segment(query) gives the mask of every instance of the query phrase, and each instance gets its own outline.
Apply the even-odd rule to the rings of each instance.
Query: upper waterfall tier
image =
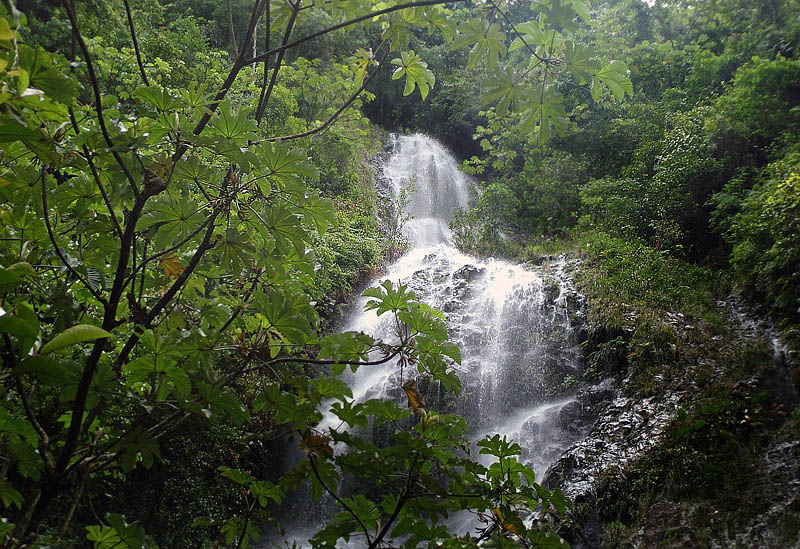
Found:
[[[459,170],[457,161],[441,144],[426,136],[419,134],[404,136],[392,135],[392,154],[383,169],[383,173],[391,185],[395,195],[412,184],[417,186],[406,212],[414,217],[404,226],[404,233],[415,246],[426,246],[450,241],[448,223],[457,209],[467,207],[470,193],[468,176]]]

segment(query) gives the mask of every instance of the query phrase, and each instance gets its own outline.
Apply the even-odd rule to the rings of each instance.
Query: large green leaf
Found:
[[[85,324],[81,324],[72,327],[57,335],[41,348],[40,353],[47,354],[59,349],[76,344],[113,336],[112,334],[101,328],[91,325]]]
[[[321,339],[319,343],[320,347],[319,358],[329,358],[333,360],[345,362],[355,362],[367,360],[369,351],[371,350],[375,342],[371,336],[362,333],[354,332],[347,332],[330,334]],[[341,373],[343,367],[333,367],[334,373]],[[350,365],[353,371],[357,370],[357,365]]]
[[[27,420],[20,417],[14,417],[11,412],[0,406],[0,435],[6,439],[22,439],[30,446],[36,447],[39,437],[32,425]]]
[[[506,36],[500,29],[500,24],[492,23],[484,19],[470,21],[458,27],[458,33],[451,46],[453,50],[472,46],[468,58],[468,68],[471,70],[476,68],[479,62],[485,58],[489,69],[493,69],[506,53]]]
[[[520,77],[514,69],[509,66],[504,69],[499,67],[495,72],[493,76],[484,82],[484,87],[485,91],[481,97],[481,102],[486,105],[497,101],[496,111],[498,115],[503,116],[519,107],[525,100],[523,85],[519,81]]]
[[[0,268],[0,294],[4,294],[18,286],[22,284],[23,282],[22,278],[10,270],[5,268]]]
[[[239,142],[257,138],[257,126],[254,120],[248,116],[247,112],[235,112],[231,102],[226,100],[219,105],[216,111],[216,115],[212,120],[210,125],[214,133],[227,139]]]
[[[557,42],[558,33],[549,26],[540,21],[531,21],[519,24],[515,27],[515,31],[521,35],[516,37],[508,48],[510,52],[529,47],[542,52],[546,56],[548,49],[555,46]]]
[[[150,436],[148,432],[141,428],[138,428],[131,432],[121,441],[112,448],[116,451],[122,451],[120,462],[123,471],[127,472],[133,470],[139,461],[147,470],[151,467],[156,458],[160,457],[160,452],[158,442]]]
[[[5,143],[19,141],[45,140],[46,138],[39,129],[30,128],[22,124],[18,121],[8,116],[2,116],[0,119],[0,143]]]
[[[588,47],[583,46],[576,44],[572,41],[565,41],[565,54],[564,58],[567,68],[573,75],[580,85],[591,81],[592,75],[598,72],[599,64],[592,56],[592,50]]]
[[[12,484],[5,479],[0,479],[0,499],[5,507],[7,508],[14,504],[19,509],[21,509],[23,501],[22,494],[14,488]]]
[[[313,328],[308,315],[312,314],[307,298],[299,294],[292,295],[277,291],[258,294],[255,299],[255,305],[260,314],[265,318],[267,324],[266,328],[277,330],[291,343],[302,344],[307,342],[312,334]]]
[[[291,211],[288,207],[281,204],[267,209],[262,215],[262,218],[266,227],[274,238],[276,247],[279,252],[286,252],[293,245],[298,254],[304,253],[305,249],[305,239],[310,237],[303,227],[299,215],[295,212]]]
[[[411,301],[416,299],[416,294],[408,289],[406,285],[399,285],[396,290],[391,281],[386,280],[379,286],[366,289],[362,294],[365,297],[370,297],[377,298],[367,302],[365,309],[368,310],[376,309],[378,316],[389,311],[398,311],[406,309]]]
[[[323,235],[331,225],[335,225],[338,219],[333,204],[333,202],[329,199],[316,198],[311,200],[310,205],[304,209],[304,213],[305,217],[313,222],[319,234]]]
[[[109,514],[105,517],[107,522],[111,525],[119,536],[121,543],[125,544],[130,549],[140,549],[144,546],[146,535],[144,529],[136,524],[130,524],[126,521],[124,516],[117,514]]]
[[[21,44],[19,51],[19,64],[29,75],[29,85],[44,92],[47,97],[55,99],[69,106],[78,94],[78,86],[75,78],[61,72],[54,61],[53,57],[40,47],[35,49]]]
[[[218,238],[215,249],[221,252],[221,258],[220,262],[221,266],[233,272],[237,273],[251,265],[253,261],[253,256],[256,251],[255,247],[250,241],[246,233],[241,232],[231,228],[226,231],[222,236]]]
[[[401,52],[401,57],[393,59],[391,63],[399,67],[392,73],[392,79],[394,80],[406,77],[404,92],[404,96],[410,95],[416,87],[419,89],[423,101],[427,96],[429,91],[435,84],[435,75],[427,68],[427,64],[412,50]]]
[[[93,542],[96,549],[109,549],[116,548],[118,549],[122,547],[122,542],[118,534],[115,529],[105,526],[93,525],[86,527],[87,533],[87,540]]]
[[[49,357],[40,355],[35,355],[25,359],[14,369],[13,373],[19,375],[32,374],[44,384],[60,386],[70,383],[70,377],[62,365],[57,361]]]
[[[317,169],[309,162],[307,157],[302,150],[292,148],[285,144],[268,143],[257,147],[256,155],[259,160],[266,179],[259,179],[259,186],[266,197],[272,193],[274,184],[275,190],[284,191],[289,186],[291,191],[292,184],[299,184],[306,180],[316,180],[319,176]]]
[[[603,84],[608,87],[616,100],[621,101],[626,94],[632,97],[633,93],[633,87],[628,74],[629,72],[627,66],[624,62],[615,60],[611,62],[597,72],[593,74],[592,83],[592,96],[595,100],[599,100],[600,96],[600,85]]]
[[[18,439],[12,441],[9,445],[10,453],[16,463],[18,472],[24,477],[38,481],[41,477],[41,475],[45,468],[44,463],[36,448],[32,446],[25,441]]]
[[[0,333],[5,333],[22,338],[35,338],[38,334],[38,328],[15,315],[9,314],[5,314],[0,319]]]
[[[133,91],[132,95],[161,112],[172,111],[181,106],[181,100],[170,93],[168,89],[159,85],[150,85],[152,86],[138,87]]]
[[[569,122],[563,106],[563,95],[548,88],[542,91],[535,91],[530,99],[531,108],[523,114],[527,119],[521,126],[521,130],[536,134],[538,144],[543,147],[553,134],[564,135],[569,127]]]

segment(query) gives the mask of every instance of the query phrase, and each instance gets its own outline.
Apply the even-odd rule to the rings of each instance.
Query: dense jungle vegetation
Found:
[[[517,460],[519,446],[496,435],[479,442],[480,452],[495,459],[488,467],[467,453],[464,418],[426,409],[421,388],[431,379],[457,394],[459,350],[448,341],[443,314],[419,302],[407,288],[388,284],[366,290],[370,309],[397,318],[397,342],[329,330],[344,302],[404,247],[398,232],[380,222],[371,162],[388,130],[421,130],[447,143],[476,178],[475,206],[458,214],[452,226],[457,245],[471,253],[529,260],[566,251],[584,256],[583,289],[596,304],[586,353],[594,370],[630,368],[634,394],[656,394],[651,370],[681,342],[651,322],[629,337],[621,329],[629,312],[680,310],[717,323],[709,304],[735,290],[774,321],[793,350],[800,345],[800,88],[800,4],[795,0],[664,0],[649,4],[635,0],[457,1],[281,0],[3,0],[0,10],[0,455],[1,541],[7,547],[252,547],[275,506],[309,482],[316,497],[329,492],[340,507],[334,522],[311,538],[317,548],[352,539],[366,546],[563,547],[570,527],[561,523],[572,503],[538,483],[531,469]],[[651,493],[686,455],[701,463],[708,440],[735,448],[743,407],[753,397],[731,390],[707,398],[670,433],[677,452],[641,468],[633,492]],[[420,376],[403,386],[408,407],[385,399],[355,403],[341,372],[394,359]],[[729,456],[721,450],[684,488],[730,481]],[[282,477],[273,466],[289,438],[296,435],[306,458]],[[459,537],[441,519],[459,510],[472,511],[481,530]],[[320,405],[330,400],[342,427],[319,432]],[[339,497],[336,487],[352,476],[369,482],[369,489]],[[358,428],[380,424],[391,434],[378,446]]]

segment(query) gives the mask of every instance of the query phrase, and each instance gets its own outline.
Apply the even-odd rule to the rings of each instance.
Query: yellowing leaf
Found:
[[[333,448],[329,445],[330,439],[328,436],[312,434],[301,440],[297,447],[303,450],[306,456],[314,456],[322,459],[326,458],[332,458],[334,453]]]
[[[422,397],[417,389],[415,380],[411,379],[404,384],[403,388],[408,398],[408,406],[413,410],[415,417],[419,417],[420,409],[425,407]]]
[[[165,277],[177,279],[184,270],[184,268],[177,256],[171,253],[163,255],[159,263],[159,267],[164,271]]]
[[[506,521],[499,507],[493,508],[493,513],[498,521],[501,525],[503,529],[507,531],[515,534],[519,534],[516,527],[510,522]]]

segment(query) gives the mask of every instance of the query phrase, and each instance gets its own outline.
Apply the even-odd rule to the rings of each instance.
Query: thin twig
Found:
[[[88,149],[84,144],[83,148],[86,158],[96,184],[99,189],[110,216],[115,231],[120,241],[124,235],[111,203],[108,195],[102,183],[98,172],[95,166]]]
[[[269,103],[271,95],[277,80],[277,77],[282,65],[286,50],[284,49],[279,52],[272,71],[272,75],[266,92],[262,92],[256,113],[256,121],[259,125],[263,115],[267,104]],[[293,30],[296,19],[300,8],[301,0],[296,0],[294,4],[290,3],[292,7],[292,12],[287,24],[282,43],[282,47],[287,44]]]

